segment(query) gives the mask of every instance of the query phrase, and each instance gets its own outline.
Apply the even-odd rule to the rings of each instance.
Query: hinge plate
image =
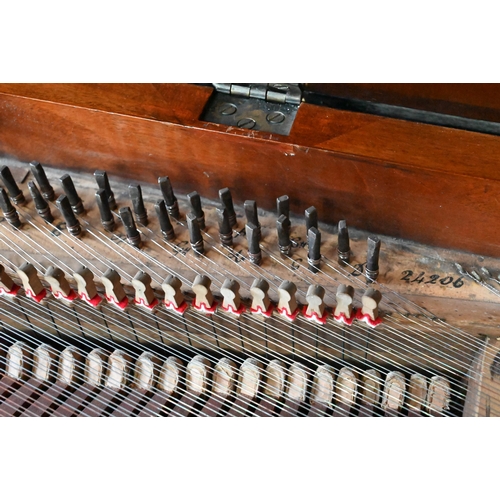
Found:
[[[301,96],[300,88],[295,84],[214,84],[216,89],[205,110],[201,119],[207,121],[240,128],[269,132],[288,136],[300,104]]]

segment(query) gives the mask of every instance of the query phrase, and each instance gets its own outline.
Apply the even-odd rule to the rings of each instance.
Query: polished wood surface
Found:
[[[369,102],[397,106],[473,119],[500,122],[500,84],[492,83],[392,83],[314,83],[305,85],[306,90],[324,95],[347,99],[352,99]]]
[[[423,243],[466,250],[486,255],[500,256],[500,233],[496,227],[496,214],[500,197],[500,139],[493,136],[325,108],[305,103],[300,106],[291,134],[282,136],[203,122],[199,119],[212,91],[210,87],[185,84],[107,84],[21,85],[1,84],[0,89],[0,154],[9,159],[25,162],[36,160],[45,165],[82,170],[106,169],[110,174],[155,183],[159,175],[169,175],[176,191],[185,193],[195,189],[203,196],[215,198],[219,189],[226,186],[231,187],[236,203],[255,198],[261,208],[273,208],[276,197],[285,193],[290,196],[292,210],[298,213],[314,203],[325,223],[345,218],[350,225],[376,233],[402,237]]]

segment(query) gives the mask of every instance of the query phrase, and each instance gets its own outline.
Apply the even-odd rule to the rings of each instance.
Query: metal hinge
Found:
[[[238,96],[262,99],[269,102],[295,104],[299,105],[301,101],[302,93],[298,84],[268,83],[249,83],[241,84],[219,83],[213,83],[214,86],[218,92]]]
[[[298,84],[265,83],[247,83],[243,84],[215,83],[214,86],[216,90],[209,103],[202,117],[203,120],[241,128],[265,131],[283,135],[289,134],[302,98],[302,92]]]

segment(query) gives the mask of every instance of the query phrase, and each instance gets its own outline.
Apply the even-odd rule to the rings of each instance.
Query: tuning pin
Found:
[[[26,262],[17,269],[17,273],[22,281],[25,294],[34,300],[39,303],[45,298],[47,293],[42,283],[41,282],[37,272],[33,265],[27,262]]]
[[[167,308],[172,309],[178,313],[183,314],[187,307],[187,303],[181,290],[182,283],[178,278],[172,275],[168,275],[165,279],[161,286],[165,294],[164,303]]]
[[[291,247],[290,232],[290,228],[291,226],[290,221],[286,215],[281,215],[277,220],[277,224],[278,242],[280,253],[283,255],[289,255]]]
[[[219,228],[219,234],[220,240],[222,245],[230,247],[233,247],[232,228],[229,219],[228,212],[226,208],[218,208],[216,209]]]
[[[142,190],[140,185],[134,184],[128,186],[130,196],[132,201],[133,208],[135,216],[138,222],[146,226],[148,225],[148,220],[146,208],[145,208],[142,194]]]
[[[224,207],[227,211],[230,226],[234,228],[237,224],[236,214],[234,208],[231,192],[228,187],[223,189],[219,190],[219,196],[223,209]]]
[[[366,264],[366,278],[367,284],[377,280],[379,273],[379,255],[381,243],[377,237],[368,237],[367,263]]]
[[[54,190],[48,180],[45,172],[42,166],[39,162],[31,162],[30,165],[32,174],[37,182],[43,197],[45,200],[50,201],[54,200],[55,196]]]
[[[103,228],[107,231],[111,232],[115,229],[115,224],[114,217],[111,211],[111,208],[109,204],[109,197],[104,189],[99,189],[96,193],[95,197],[99,209],[101,221]]]
[[[105,191],[108,203],[111,210],[116,210],[117,206],[113,191],[110,186],[109,180],[106,172],[98,170],[94,172],[94,177],[99,189],[103,189]]]
[[[312,206],[305,210],[305,213],[306,232],[307,234],[312,227],[313,227],[317,229],[318,227],[318,216],[316,208]]]
[[[200,195],[195,191],[187,195],[187,199],[190,204],[192,209],[192,213],[196,215],[200,228],[200,229],[204,230],[206,226],[205,223],[205,214],[202,209]]]
[[[306,300],[308,304],[304,309],[304,314],[307,318],[317,322],[321,324],[325,324],[326,322],[327,315],[325,311],[325,304],[324,302],[325,290],[322,286],[316,285],[310,285],[307,292],[306,296]]]
[[[253,223],[250,222],[246,224],[245,229],[248,245],[248,255],[250,262],[256,265],[260,265],[262,258],[262,253],[260,247],[259,241],[260,237],[260,229]]]
[[[73,182],[69,174],[64,174],[60,179],[61,184],[66,195],[69,201],[70,206],[74,213],[78,215],[84,213],[85,211],[82,201],[77,192]]]
[[[205,313],[212,314],[215,312],[217,304],[214,300],[212,293],[210,289],[211,285],[211,280],[207,276],[201,275],[197,275],[192,285],[192,289],[196,296],[192,304],[196,310],[201,311]]]
[[[104,274],[101,279],[101,281],[105,288],[105,297],[108,302],[113,304],[123,310],[127,307],[128,303],[128,299],[125,292],[120,280],[120,275],[113,269],[108,269]]]
[[[296,285],[292,282],[284,280],[281,284],[278,289],[279,299],[277,310],[282,315],[293,321],[296,317],[299,312],[299,310],[295,295],[297,290]]]
[[[277,214],[279,218],[281,215],[285,215],[288,219],[290,215],[290,203],[289,196],[285,195],[282,196],[277,198]]]
[[[66,226],[70,234],[76,237],[80,235],[82,231],[81,226],[72,209],[69,201],[67,195],[61,195],[56,199],[56,204],[66,222]]]
[[[334,319],[340,322],[342,322],[348,325],[351,325],[354,319],[353,312],[353,306],[352,306],[354,294],[354,290],[352,286],[348,285],[340,284],[338,287],[336,295],[337,304],[334,311]]]
[[[250,309],[252,313],[259,313],[267,317],[270,317],[272,313],[272,305],[268,295],[269,287],[269,283],[265,280],[261,278],[256,278],[252,284],[250,290],[252,297],[252,304]]]
[[[169,178],[167,176],[163,177],[159,177],[158,181],[166,206],[168,212],[170,216],[174,217],[175,219],[179,219],[180,217],[179,209],[177,199],[174,194]]]
[[[6,272],[4,266],[0,264],[0,295],[5,294],[11,296],[16,296],[19,289],[20,289],[19,285],[15,284],[14,282]]]
[[[51,213],[50,208],[46,200],[43,196],[38,189],[36,185],[33,181],[28,181],[28,188],[33,199],[38,214],[45,220],[50,223],[54,222],[54,218]]]
[[[308,258],[309,270],[314,273],[318,272],[320,267],[321,259],[320,247],[321,245],[321,233],[317,228],[313,227],[309,229],[307,236],[308,248]]]
[[[246,200],[244,204],[245,215],[248,223],[255,225],[258,231],[258,240],[260,243],[261,235],[261,226],[258,218],[257,205],[255,201],[251,200]]]
[[[350,254],[351,256],[350,247],[350,243],[348,230],[347,225],[345,220],[340,220],[338,224],[338,249],[337,247],[338,254],[338,260],[339,264],[344,265],[348,264],[350,261]]]
[[[3,166],[0,170],[0,175],[2,179],[9,194],[10,199],[14,204],[18,205],[22,205],[26,202],[24,195],[16,183],[10,170],[8,166]]]
[[[240,287],[239,283],[234,280],[230,279],[226,279],[223,284],[221,288],[221,293],[223,297],[222,309],[228,312],[230,312],[238,316],[244,312],[245,308],[241,301],[240,295],[239,291]]]
[[[379,316],[378,305],[382,297],[381,292],[373,288],[368,288],[362,297],[362,309],[357,311],[356,319],[366,322],[369,326],[374,327],[381,323],[382,320]]]
[[[96,286],[94,282],[94,274],[87,268],[81,265],[77,271],[73,273],[73,277],[77,284],[79,297],[86,302],[94,307],[96,307],[101,303],[102,299],[98,294]]]
[[[65,276],[64,272],[60,269],[53,266],[49,266],[45,273],[45,279],[50,285],[52,294],[55,298],[59,299],[63,299],[70,302],[74,301],[78,297],[74,290],[72,290]]]
[[[135,290],[135,297],[134,302],[139,305],[143,306],[150,310],[153,310],[159,302],[156,298],[153,290],[151,286],[152,278],[146,272],[138,271],[131,281],[131,283]]]
[[[158,200],[155,205],[155,210],[159,221],[162,234],[166,240],[175,240],[175,235],[174,230],[169,217],[164,200]]]
[[[195,214],[189,213],[186,217],[187,223],[190,239],[190,243],[192,248],[196,253],[200,254],[204,254],[204,248],[203,239],[199,225]]]
[[[20,220],[19,215],[17,211],[12,204],[10,199],[5,190],[0,187],[0,206],[4,214],[4,216],[8,223],[10,223],[13,227],[17,228],[21,227],[22,224]]]
[[[141,248],[142,244],[140,232],[137,230],[135,222],[133,218],[132,213],[129,207],[122,207],[119,211],[119,215],[126,230],[127,238],[129,243],[137,248]]]

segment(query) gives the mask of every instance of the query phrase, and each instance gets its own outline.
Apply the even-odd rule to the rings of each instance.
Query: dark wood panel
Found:
[[[204,196],[216,198],[218,189],[227,186],[232,189],[235,200],[256,199],[261,207],[274,208],[276,197],[286,193],[292,198],[292,210],[299,213],[314,203],[323,221],[334,222],[344,217],[353,226],[379,233],[403,237],[425,243],[496,256],[500,255],[500,233],[496,229],[496,215],[500,193],[500,140],[493,136],[329,109],[307,104],[301,105],[290,136],[280,136],[201,122],[199,117],[210,94],[210,88],[192,85],[87,85],[27,86],[0,85],[0,153],[23,162],[37,160],[47,165],[85,170],[106,169],[112,175],[155,183],[159,175],[169,175],[176,190],[184,193],[196,189]]]
[[[480,120],[500,122],[500,84],[492,83],[411,83],[402,84],[394,83],[312,83],[305,86],[307,90],[330,96],[367,101],[422,110]]]

